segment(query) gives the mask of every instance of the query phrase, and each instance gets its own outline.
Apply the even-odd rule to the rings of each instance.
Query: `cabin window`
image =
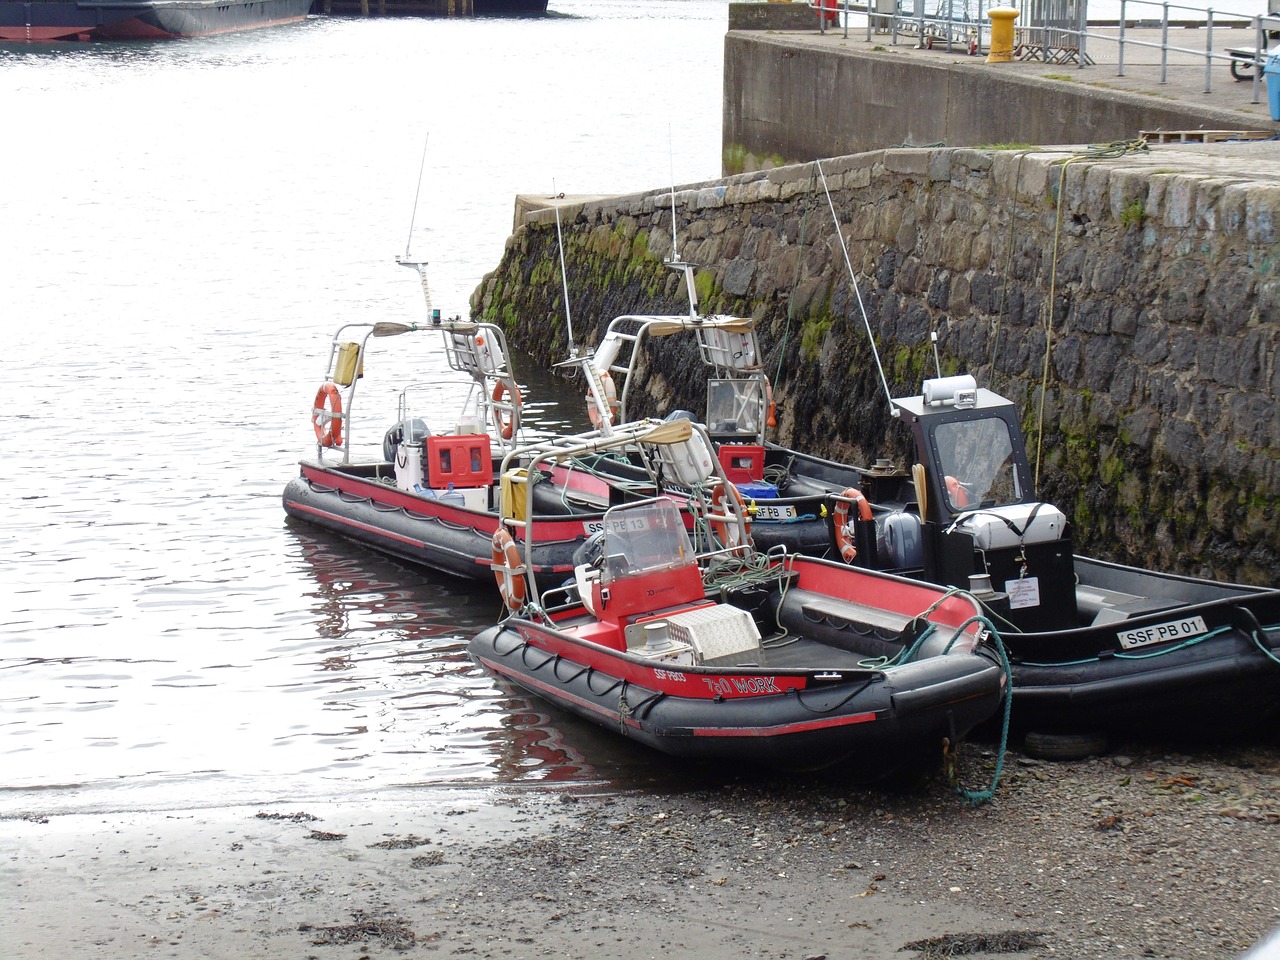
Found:
[[[1008,424],[998,416],[938,424],[933,431],[936,451],[943,478],[942,491],[952,512],[956,512],[1022,502],[1023,496],[1015,468],[1014,450]]]
[[[707,381],[707,412],[706,423],[710,430],[716,433],[758,434],[761,429],[765,404],[762,378],[748,379],[712,379]]]
[[[678,568],[694,562],[694,555],[680,513],[670,500],[660,499],[613,508],[605,514],[602,548],[604,563],[602,582],[606,582],[638,574]]]

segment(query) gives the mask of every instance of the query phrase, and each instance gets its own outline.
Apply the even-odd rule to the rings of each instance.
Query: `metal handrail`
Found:
[[[1261,103],[1261,81],[1269,33],[1280,31],[1280,14],[1258,15],[1179,5],[1161,0],[1120,0],[1120,17],[1109,32],[1110,21],[1090,23],[1086,18],[1086,2],[1078,4],[1078,20],[1072,25],[1033,23],[1016,26],[1017,35],[1024,42],[1039,38],[1042,50],[1050,45],[1045,40],[1051,35],[1075,40],[1072,55],[1078,69],[1096,65],[1087,54],[1087,42],[1117,44],[1117,76],[1125,76],[1125,51],[1134,47],[1160,50],[1160,83],[1167,83],[1170,54],[1204,59],[1204,94],[1212,93],[1212,67],[1217,62],[1241,61],[1239,56],[1213,50],[1215,26],[1247,23],[1254,40],[1252,103]],[[876,33],[888,33],[890,43],[896,47],[904,38],[914,38],[917,49],[942,42],[949,53],[962,44],[972,56],[989,49],[991,25],[986,11],[995,6],[1021,7],[1021,3],[996,0],[976,0],[976,16],[970,17],[966,0],[895,0],[892,12],[879,10],[877,0],[852,3],[847,0],[808,0],[808,6],[816,12],[821,33],[830,30],[829,16],[848,40],[852,15],[865,15],[865,40],[873,43]],[[1202,49],[1169,43],[1169,27],[1175,24],[1181,26],[1203,24],[1205,41]],[[1160,42],[1134,38],[1127,31],[1141,25],[1161,30]],[[1129,13],[1132,8],[1158,8],[1159,18],[1142,19]],[[1170,11],[1192,14],[1184,19],[1171,20]]]

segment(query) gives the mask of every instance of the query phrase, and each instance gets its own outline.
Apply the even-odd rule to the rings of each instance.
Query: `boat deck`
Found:
[[[792,634],[774,642],[767,638],[762,641],[763,665],[778,669],[831,669],[835,670],[876,669],[881,665],[881,661],[874,657],[835,647],[825,643]]]

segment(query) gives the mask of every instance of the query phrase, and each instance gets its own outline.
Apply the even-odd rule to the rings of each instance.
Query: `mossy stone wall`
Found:
[[[778,442],[835,458],[867,462],[885,454],[909,463],[907,431],[891,420],[869,338],[874,338],[891,394],[914,393],[934,369],[933,333],[943,375],[964,371],[1020,404],[1042,494],[1074,518],[1077,547],[1091,555],[1183,572],[1260,583],[1280,583],[1280,417],[1275,416],[1280,377],[1276,346],[1280,307],[1280,185],[1250,172],[1259,168],[1238,155],[1159,148],[1114,158],[1047,151],[992,151],[950,148],[880,151],[677,188],[674,203],[679,256],[697,264],[701,312],[755,317],[779,410]],[[662,265],[673,249],[671,190],[561,206],[564,253],[577,340],[591,347],[615,314],[687,311],[682,278]],[[473,296],[473,314],[503,325],[512,341],[544,365],[563,359],[568,351],[555,217],[545,210],[528,215],[509,240],[502,262]],[[692,352],[666,349],[658,353],[648,411],[704,405],[703,373]]]

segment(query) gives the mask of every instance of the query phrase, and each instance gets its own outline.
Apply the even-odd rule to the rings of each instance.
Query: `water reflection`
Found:
[[[309,594],[316,617],[316,633],[335,642],[317,651],[311,667],[321,675],[327,711],[374,713],[379,751],[402,758],[403,773],[416,783],[438,780],[445,769],[453,780],[461,776],[492,778],[501,781],[594,779],[598,773],[563,737],[559,729],[525,697],[503,690],[470,660],[465,648],[470,636],[499,615],[496,592],[469,582],[411,569],[368,553],[364,548],[298,525],[291,530],[317,588]],[[403,758],[428,754],[431,762],[420,766]],[[371,699],[383,699],[381,707],[372,706]],[[369,734],[367,722],[359,732]]]
[[[519,691],[476,666],[465,651],[470,636],[500,615],[496,592],[477,584],[403,566],[334,536],[299,525],[289,527],[316,587],[310,594],[318,634],[335,642],[316,651],[309,667],[321,676],[327,712],[359,713],[371,719],[326,737],[374,738],[380,754],[401,758],[400,774],[414,784],[479,778],[501,783],[539,782],[607,784],[618,789],[679,774],[669,759]]]

